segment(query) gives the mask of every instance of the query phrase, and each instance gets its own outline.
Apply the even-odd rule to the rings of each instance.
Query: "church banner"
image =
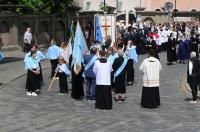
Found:
[[[101,31],[103,38],[104,43],[105,41],[105,37],[109,35],[110,35],[112,40],[115,41],[116,39],[116,15],[114,14],[104,14],[106,15],[102,14],[98,14],[100,21]]]

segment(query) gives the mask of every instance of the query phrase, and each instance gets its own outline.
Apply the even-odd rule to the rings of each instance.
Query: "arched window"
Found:
[[[190,10],[193,12],[194,12],[198,11],[195,9]]]
[[[23,23],[22,23],[19,30],[20,30],[20,34],[21,34],[25,33],[28,27],[29,27],[31,26],[27,23],[25,22]]]
[[[154,11],[161,11],[161,9],[157,9]]]
[[[65,25],[63,21],[58,21],[55,28],[56,31],[64,31],[65,29]]]
[[[177,9],[172,10],[178,12],[180,10]]]
[[[10,32],[10,28],[9,24],[5,21],[4,21],[0,23],[0,33],[6,33]]]
[[[42,21],[39,26],[39,31],[40,33],[45,32],[49,32],[49,25],[48,21]]]
[[[155,23],[153,19],[150,17],[148,17],[144,19],[144,22],[148,25],[150,25],[150,23]]]

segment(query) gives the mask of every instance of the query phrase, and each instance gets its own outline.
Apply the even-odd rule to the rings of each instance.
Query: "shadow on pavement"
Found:
[[[187,101],[191,101],[193,99],[191,98],[186,98],[183,100]]]
[[[4,85],[2,84],[4,83],[0,83],[0,86]]]
[[[5,57],[0,63],[1,64],[10,63],[11,62],[15,62],[23,60],[23,58],[15,57]]]

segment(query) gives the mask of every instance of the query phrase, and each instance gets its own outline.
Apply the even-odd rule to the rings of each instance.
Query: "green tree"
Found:
[[[18,8],[17,12],[22,13],[30,13],[40,15],[52,14],[56,14],[61,15],[59,14],[64,14],[64,12],[66,12],[69,2],[73,0],[18,0],[19,4],[24,5],[24,8]]]

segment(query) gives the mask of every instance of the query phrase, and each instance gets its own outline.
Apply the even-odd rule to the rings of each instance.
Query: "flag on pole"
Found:
[[[74,72],[77,74],[79,74],[80,70],[81,72],[82,67],[81,65],[83,53],[87,52],[89,50],[87,44],[86,40],[82,31],[79,21],[77,23],[75,35],[74,40],[74,44],[72,54],[74,61]]]
[[[72,52],[72,51],[74,43],[74,22],[73,20],[70,26],[70,38],[68,43],[67,54],[68,52],[71,56]]]
[[[72,51],[73,39],[75,39],[71,36],[68,43],[68,47],[66,52],[70,54],[71,56],[72,53]]]
[[[102,33],[101,32],[100,19],[98,15],[97,14],[95,18],[96,32],[96,36],[95,34],[96,39],[98,42],[102,42],[103,40]]]
[[[74,37],[74,21],[72,21],[70,28],[70,37]]]

